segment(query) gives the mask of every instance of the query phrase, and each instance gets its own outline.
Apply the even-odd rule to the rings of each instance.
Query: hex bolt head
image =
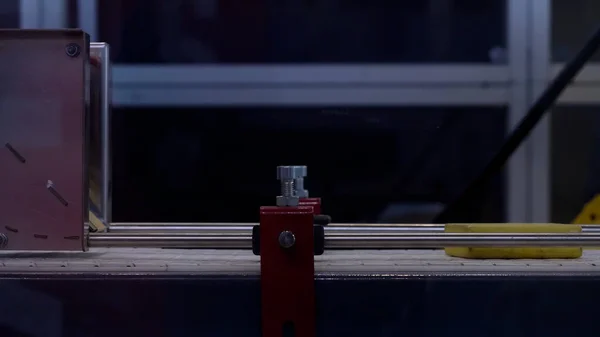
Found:
[[[295,235],[290,231],[284,231],[282,232],[281,232],[278,238],[278,241],[281,247],[285,249],[288,249],[294,246],[296,241]]]
[[[305,166],[278,166],[277,169],[277,179],[280,180],[290,180],[302,178],[306,177],[307,173],[307,167]]]
[[[277,196],[276,199],[276,206],[283,207],[294,207],[299,205],[299,198],[294,196]]]

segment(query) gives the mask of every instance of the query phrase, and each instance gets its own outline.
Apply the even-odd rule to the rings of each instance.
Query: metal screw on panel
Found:
[[[281,247],[285,249],[288,249],[294,246],[296,241],[295,235],[290,231],[284,231],[282,232],[281,232],[278,238],[278,241]]]
[[[280,181],[281,185],[281,195],[276,198],[276,202],[277,206],[297,206],[299,203],[299,199],[297,185],[299,178],[303,190],[303,179],[306,175],[307,171],[306,166],[279,166],[277,169],[277,177]]]
[[[70,43],[65,47],[65,51],[66,55],[73,58],[79,56],[80,52],[80,48],[81,49],[79,45],[75,43]]]
[[[8,238],[5,234],[1,233],[0,234],[0,249],[2,249],[6,247],[8,243]]]

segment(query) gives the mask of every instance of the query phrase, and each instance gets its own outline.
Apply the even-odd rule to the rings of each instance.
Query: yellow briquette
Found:
[[[534,247],[530,248],[524,247],[505,248],[497,247],[446,247],[445,252],[448,256],[476,259],[570,259],[582,257],[582,247]],[[546,224],[510,223],[498,223],[496,224],[447,224],[445,227],[445,233],[551,233],[580,233],[582,230],[581,226],[572,224],[556,224],[552,223]]]

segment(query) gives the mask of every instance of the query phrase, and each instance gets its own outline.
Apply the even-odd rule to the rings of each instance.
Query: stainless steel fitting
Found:
[[[304,188],[304,179],[307,174],[307,170],[306,166],[279,166],[277,169],[277,177],[281,184],[281,195],[277,196],[276,201],[276,206],[298,206],[300,197],[308,196],[308,192]]]

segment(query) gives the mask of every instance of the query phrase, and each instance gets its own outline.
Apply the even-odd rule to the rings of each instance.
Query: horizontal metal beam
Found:
[[[135,227],[199,227],[210,226],[214,227],[237,226],[251,226],[258,225],[258,223],[246,222],[172,222],[166,223],[144,222],[112,222],[109,227],[112,228]],[[403,224],[381,223],[330,223],[327,227],[415,227],[422,228],[426,227],[437,228],[442,228],[445,226],[441,224]]]
[[[200,235],[250,235],[253,227],[259,223],[212,223],[112,223],[109,227],[110,233],[140,233],[144,234],[151,233],[194,233]],[[409,232],[412,233],[440,233],[444,232],[445,225],[435,224],[380,224],[374,223],[370,224],[338,223],[332,223],[326,226],[326,231],[334,235],[374,235],[393,234]],[[582,225],[583,232],[589,233],[593,232],[600,233],[600,225]]]
[[[404,233],[392,235],[333,235],[326,230],[325,249],[412,249],[456,247],[600,247],[600,234],[595,233],[549,234],[538,233],[534,234],[486,234],[464,233]],[[113,234],[109,233],[97,234],[92,233],[89,237],[89,247],[140,247],[163,248],[193,248],[216,249],[251,249],[251,236],[207,235],[200,235],[191,233],[135,234]]]
[[[502,85],[464,87],[460,86],[436,87],[437,86],[419,87],[393,86],[387,87],[354,86],[340,87],[287,87],[283,86],[267,87],[249,86],[245,87],[229,86],[184,87],[164,84],[155,86],[113,86],[113,106],[124,109],[145,107],[168,106],[175,113],[191,106],[202,108],[211,107],[217,105],[223,107],[243,106],[282,107],[346,106],[361,107],[392,107],[400,111],[399,107],[495,107],[505,107],[510,97],[510,87]],[[482,113],[488,113],[491,109],[478,109]]]
[[[334,86],[383,86],[398,85],[406,87],[441,86],[470,86],[477,87],[497,85],[509,85],[512,80],[508,65],[454,64],[429,64],[377,65],[254,65],[247,66],[241,65],[175,65],[117,65],[113,67],[113,81],[115,87],[130,87],[169,86],[201,88],[209,86],[251,86],[270,87],[311,85],[321,87]]]
[[[213,236],[217,235],[224,236],[247,236],[251,235],[253,226],[259,224],[252,224],[230,223],[223,225],[216,224],[204,225],[189,225],[179,224],[162,226],[158,225],[151,225],[109,226],[109,232],[113,234],[192,234],[203,236]],[[420,226],[369,226],[353,225],[349,226],[337,225],[332,225],[325,228],[326,232],[330,235],[340,236],[363,235],[394,235],[400,233],[412,233],[416,232],[423,233],[440,233],[444,231],[444,226],[440,225]]]

